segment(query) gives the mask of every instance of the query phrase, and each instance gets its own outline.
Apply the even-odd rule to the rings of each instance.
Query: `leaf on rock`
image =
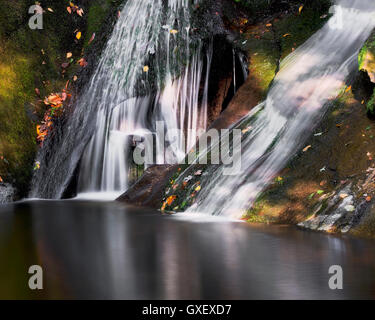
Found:
[[[178,196],[173,195],[169,197],[168,198],[166,201],[166,202],[168,205],[169,206],[172,204],[177,197]]]
[[[309,145],[307,146],[303,149],[303,152],[306,152],[313,146]]]
[[[87,61],[83,58],[82,58],[76,62],[82,67],[86,67],[88,65]]]

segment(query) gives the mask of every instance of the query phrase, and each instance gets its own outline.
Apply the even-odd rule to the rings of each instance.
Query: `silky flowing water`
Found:
[[[133,163],[131,154],[134,147],[135,136],[139,139],[156,132],[155,121],[162,121],[166,132],[180,128],[181,135],[174,141],[175,137],[167,135],[163,141],[156,140],[156,156],[155,163],[174,163],[182,159],[195,142],[200,133],[207,128],[207,91],[212,49],[204,47],[199,39],[191,40],[190,9],[198,1],[180,0],[143,0],[128,0],[122,10],[111,37],[103,53],[98,66],[85,91],[77,103],[73,114],[64,128],[57,146],[45,146],[39,153],[40,169],[34,176],[31,197],[52,198],[61,198],[75,172],[79,173],[78,186],[78,193],[99,192],[125,192],[129,184],[129,176]],[[199,102],[200,86],[204,82],[203,100]],[[172,144],[167,153],[159,146]]]
[[[236,127],[247,125],[242,141],[242,160],[241,173],[234,175],[224,175],[225,165],[211,168],[210,174],[202,179],[202,189],[195,204],[189,208],[187,212],[199,212],[204,214],[233,216],[238,218],[253,204],[257,197],[287,163],[308,138],[325,113],[329,102],[335,98],[343,87],[348,76],[357,66],[358,52],[375,26],[375,2],[371,0],[339,0],[334,14],[327,24],[307,41],[284,60],[265,101],[251,111]]]

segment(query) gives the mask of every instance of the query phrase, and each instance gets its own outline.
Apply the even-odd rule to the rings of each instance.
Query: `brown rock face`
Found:
[[[116,200],[118,201],[139,206],[143,206],[155,208],[159,208],[162,202],[163,192],[164,188],[168,181],[172,176],[178,166],[176,165],[155,165],[155,166],[148,168],[140,179],[122,195]]]
[[[220,129],[229,128],[233,124],[234,124],[238,121],[243,117],[248,114],[250,110],[256,106],[261,100],[262,96],[260,90],[258,90],[257,83],[255,77],[249,76],[245,83],[239,89],[228,106],[212,124],[210,128]]]

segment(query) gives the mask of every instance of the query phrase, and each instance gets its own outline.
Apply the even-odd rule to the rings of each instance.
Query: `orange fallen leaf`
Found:
[[[166,207],[167,203],[168,202],[164,202],[161,208],[161,211],[164,211]]]
[[[88,65],[87,61],[83,58],[82,58],[76,62],[82,67],[86,67]]]
[[[273,25],[270,23],[265,25],[267,26],[265,27],[271,27]]]
[[[322,180],[320,183],[320,186],[324,186],[328,183],[327,182],[326,180]]]
[[[367,196],[366,199],[367,202],[370,202],[372,200],[371,196]]]
[[[72,11],[70,7],[67,7],[67,11],[69,12],[70,15],[72,12]]]
[[[82,34],[80,31],[76,34],[76,38],[79,40],[81,38]]]
[[[345,93],[349,92],[352,88],[352,86],[349,86],[345,91]]]
[[[309,149],[313,146],[310,145],[306,146],[303,150],[303,152],[305,152],[309,150]]]
[[[0,183],[4,182],[3,181],[2,177],[0,175]]]
[[[291,36],[291,34],[287,33],[288,34],[284,34],[283,37]]]
[[[177,197],[177,196],[174,195],[169,197],[168,198],[166,201],[166,203],[170,206]]]

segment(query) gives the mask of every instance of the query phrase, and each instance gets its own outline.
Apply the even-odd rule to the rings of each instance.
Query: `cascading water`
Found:
[[[232,176],[223,174],[224,165],[210,167],[207,175],[202,177],[202,189],[194,205],[186,211],[190,212],[198,212],[215,215],[228,215],[239,217],[253,204],[257,196],[278,173],[285,166],[287,162],[304,143],[326,111],[327,102],[336,97],[343,86],[346,78],[357,64],[357,57],[359,50],[375,26],[375,0],[339,0],[335,13],[326,25],[303,45],[283,61],[281,69],[276,78],[266,100],[246,116],[236,127],[242,128],[246,127],[242,140],[242,169],[241,174]]]
[[[190,36],[193,32],[190,23],[190,7],[198,0],[128,0],[125,5],[90,83],[81,97],[62,135],[57,152],[40,152],[39,157],[41,168],[34,176],[31,197],[61,198],[79,162],[78,192],[124,192],[128,186],[128,174],[132,160],[130,155],[133,145],[133,136],[142,136],[155,130],[155,120],[164,121],[165,129],[184,129],[188,134],[185,140],[182,135],[178,141],[168,141],[167,135],[165,144],[173,143],[174,148],[169,148],[169,154],[156,153],[157,163],[163,162],[163,158],[170,163],[179,161],[193,145],[200,133],[206,129],[207,92],[203,92],[203,100],[199,100],[200,88],[205,60],[207,65],[205,87],[207,91],[211,56],[210,49],[206,49],[207,56],[203,55],[203,46],[200,40],[191,40]]]

